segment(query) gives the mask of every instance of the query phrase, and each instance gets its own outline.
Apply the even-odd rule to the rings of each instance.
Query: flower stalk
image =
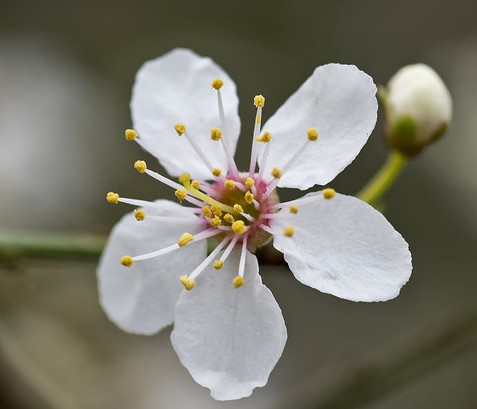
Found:
[[[384,194],[389,190],[400,174],[407,162],[407,158],[401,153],[395,150],[391,150],[386,161],[371,180],[368,182],[356,196],[369,204],[373,205],[377,204]]]

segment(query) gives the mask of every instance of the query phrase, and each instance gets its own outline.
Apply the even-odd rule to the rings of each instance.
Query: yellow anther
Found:
[[[200,182],[197,180],[193,180],[191,183],[191,185],[194,189],[199,190],[201,186]]]
[[[222,131],[218,128],[211,128],[210,133],[211,131],[211,139],[215,141],[219,141],[222,137]]]
[[[290,213],[295,214],[299,213],[298,212],[298,206],[294,205],[291,205],[289,209]]]
[[[179,176],[178,181],[183,184],[188,183],[190,181],[191,175],[188,173],[184,173]]]
[[[235,187],[235,182],[232,180],[226,180],[224,183],[224,187],[230,190],[233,190]]]
[[[262,95],[258,95],[254,97],[254,103],[255,107],[260,107],[260,108],[264,107],[265,103],[265,99]]]
[[[288,237],[292,237],[293,236],[295,231],[294,227],[290,225],[291,226],[286,227],[283,232],[284,236]]]
[[[254,195],[249,191],[247,191],[244,196],[244,200],[249,204],[253,203],[254,199]]]
[[[217,90],[220,90],[224,84],[222,80],[220,79],[216,79],[212,81],[212,87]]]
[[[271,141],[272,137],[270,133],[269,132],[265,132],[265,133],[261,135],[262,136],[256,138],[257,143],[258,142],[262,142],[267,143]]]
[[[234,218],[230,213],[226,213],[223,217],[224,220],[228,223],[232,224],[234,222]]]
[[[122,257],[120,261],[123,266],[127,267],[131,267],[133,263],[133,260],[131,256],[127,255],[126,255]]]
[[[254,187],[255,183],[254,179],[249,177],[247,178],[246,178],[245,182],[245,186],[249,188],[250,188]]]
[[[187,196],[187,192],[183,189],[178,189],[175,191],[175,195],[179,200],[181,203]]]
[[[281,177],[282,175],[282,170],[280,168],[276,167],[274,167],[271,172],[271,175],[275,178],[277,179]]]
[[[134,167],[139,173],[143,173],[147,170],[147,166],[145,161],[139,160],[134,163]]]
[[[134,215],[137,221],[143,221],[145,218],[145,214],[143,210],[134,209]]]
[[[224,261],[219,260],[215,260],[214,263],[214,267],[216,270],[220,270],[223,266],[224,265]]]
[[[215,217],[210,220],[210,224],[214,227],[217,227],[221,225],[222,224],[222,220],[217,216],[213,216]]]
[[[126,140],[131,141],[138,137],[138,133],[135,130],[131,129],[126,129],[125,132],[125,136]]]
[[[212,212],[209,206],[204,206],[202,209],[202,215],[206,217],[210,217],[212,216]]]
[[[194,238],[192,234],[186,232],[182,234],[177,243],[180,246],[178,247],[183,247],[192,241]]]
[[[238,275],[233,279],[233,284],[234,288],[238,288],[242,286],[244,284],[244,280],[242,276]]]
[[[118,204],[119,196],[119,194],[112,192],[108,192],[106,196],[107,203],[108,202],[114,204]]]
[[[245,233],[246,229],[244,221],[240,220],[238,220],[234,222],[231,227],[232,227],[233,232],[237,234],[241,234]]]
[[[179,136],[181,136],[186,132],[186,128],[184,124],[179,123],[174,126],[174,127]]]
[[[216,216],[220,217],[222,214],[222,209],[220,207],[213,205],[212,204],[211,209],[212,213]]]
[[[243,207],[241,205],[237,204],[236,203],[233,207],[235,211],[237,211],[239,213],[243,213],[244,211]]]
[[[309,140],[311,141],[315,141],[317,140],[319,136],[317,130],[314,128],[309,128],[307,131],[307,135]]]
[[[332,188],[327,188],[323,190],[323,197],[326,199],[332,199],[335,195],[336,193],[334,189]]]
[[[192,290],[195,286],[195,280],[193,279],[187,278],[189,277],[185,275],[181,275],[183,276],[180,276],[180,281],[186,290],[188,291]]]
[[[214,168],[212,171],[213,176],[217,176],[216,177],[220,176],[222,172],[221,169],[217,168]]]

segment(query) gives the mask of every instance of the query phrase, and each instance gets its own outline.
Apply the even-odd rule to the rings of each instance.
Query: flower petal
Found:
[[[160,223],[147,220],[147,216],[160,212],[163,216],[176,215],[181,205],[167,201],[158,201],[159,209],[146,209],[146,219],[138,223],[132,214],[125,215],[114,228],[102,256],[98,269],[100,301],[109,318],[125,331],[142,334],[154,334],[172,322],[174,307],[183,288],[179,280],[180,272],[192,269],[201,262],[206,255],[206,242],[191,243],[184,248],[156,258],[136,262],[129,268],[120,265],[120,258],[125,255],[133,256],[150,252],[173,244],[184,231],[195,233],[199,226],[195,221],[195,216],[190,215],[191,222]],[[178,266],[185,270],[179,271]]]
[[[302,283],[326,293],[354,301],[384,301],[396,297],[399,293],[400,289],[408,280],[412,271],[411,257],[407,244],[402,237],[390,224],[382,214],[366,203],[354,197],[337,194],[333,199],[325,199],[320,192],[304,196],[314,198],[300,205],[298,214],[291,214],[284,211],[284,216],[281,222],[285,225],[291,224],[295,226],[295,235],[291,238],[280,235],[274,236],[274,246],[284,253],[285,259],[296,278]]]
[[[316,128],[319,135],[318,141],[310,143],[305,151],[280,180],[279,186],[306,189],[316,184],[325,185],[352,162],[366,142],[376,123],[377,115],[376,87],[371,77],[352,65],[328,64],[317,68],[305,82],[264,125],[263,130],[272,134],[269,157],[264,174],[270,174],[272,167],[283,167],[286,163],[306,140],[308,128]]]
[[[235,84],[225,71],[209,58],[201,57],[187,49],[175,49],[156,59],[146,62],[137,73],[132,95],[131,108],[134,127],[140,135],[142,146],[159,159],[162,166],[174,177],[186,172],[190,173],[196,178],[211,179],[210,172],[199,158],[184,136],[179,137],[174,128],[175,124],[182,123],[186,126],[189,136],[194,139],[214,166],[223,169],[227,165],[221,144],[210,139],[210,128],[220,126],[216,93],[211,84],[214,79],[219,78],[225,82],[221,91],[225,110],[227,138],[233,152],[241,129],[238,114],[238,100]]]
[[[234,289],[232,281],[238,270],[240,251],[234,249],[220,272],[210,268],[197,279],[197,287],[193,290],[182,294],[177,305],[174,327],[171,337],[173,345],[183,365],[188,369],[195,381],[211,390],[211,396],[218,400],[231,400],[249,396],[255,387],[260,387],[266,384],[270,373],[281,355],[287,338],[285,324],[279,307],[269,289],[263,285],[259,275],[257,258],[247,251],[244,286]]]

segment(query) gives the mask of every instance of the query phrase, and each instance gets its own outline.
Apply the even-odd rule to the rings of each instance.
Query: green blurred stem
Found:
[[[50,233],[42,232],[35,233],[29,232],[6,231],[0,231],[0,260],[13,261],[26,257],[65,259],[77,258],[82,259],[88,258],[97,259],[100,255],[104,247],[106,240],[105,238],[87,234]]]
[[[392,185],[399,175],[407,161],[407,159],[404,155],[397,151],[390,151],[390,152],[386,161],[381,168],[376,174],[357,195],[362,200],[372,205],[376,204]]]

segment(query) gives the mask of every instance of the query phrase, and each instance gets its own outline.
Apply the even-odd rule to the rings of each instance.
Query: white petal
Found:
[[[249,396],[255,387],[260,387],[266,384],[270,373],[281,355],[287,338],[285,324],[279,307],[270,291],[264,286],[258,273],[258,264],[255,256],[247,251],[246,266],[244,277],[245,283],[242,287],[235,289],[232,284],[232,279],[237,275],[240,250],[234,250],[225,263],[223,269],[219,271],[209,268],[198,277],[196,288],[189,292],[182,294],[177,305],[174,327],[171,337],[173,345],[183,365],[188,369],[195,381],[211,390],[211,396],[218,400],[231,400]]]
[[[194,138],[209,159],[213,166],[224,169],[226,163],[221,144],[210,139],[210,127],[220,127],[216,93],[211,84],[214,79],[219,78],[225,82],[221,90],[224,105],[228,137],[233,152],[241,129],[238,114],[238,100],[235,84],[225,71],[209,58],[201,57],[187,49],[176,49],[156,59],[146,62],[137,73],[132,95],[131,108],[134,127],[140,135],[144,147],[158,158],[170,175],[177,176],[185,172],[191,173],[195,178],[211,179],[210,172],[199,158],[184,136],[179,137],[173,126],[178,123],[184,123],[189,135]]]
[[[317,68],[305,82],[264,125],[263,130],[272,134],[269,158],[265,174],[269,174],[273,167],[282,167],[307,139],[307,129],[316,128],[319,135],[318,141],[310,143],[307,149],[303,154],[283,176],[278,186],[306,189],[316,184],[325,185],[352,162],[366,142],[376,123],[377,115],[376,87],[371,77],[352,65],[329,64]]]
[[[274,244],[277,249],[283,252],[291,270],[299,281],[323,292],[354,301],[384,301],[396,297],[399,293],[400,289],[408,280],[412,271],[411,257],[407,244],[402,237],[391,225],[382,214],[364,202],[354,197],[337,194],[333,199],[326,200],[319,192],[309,195],[315,199],[299,206],[298,215],[284,213],[283,225],[291,224],[295,226],[295,234],[291,239],[280,235],[274,236]]]
[[[191,243],[185,247],[174,252],[153,259],[135,262],[129,269],[120,264],[121,257],[125,255],[133,256],[150,252],[174,244],[184,231],[195,233],[199,226],[193,222],[160,223],[147,220],[147,214],[152,215],[154,211],[146,209],[146,220],[138,222],[131,213],[123,217],[114,228],[102,256],[98,270],[100,301],[109,318],[125,331],[143,334],[153,334],[171,323],[176,302],[183,288],[179,280],[179,276],[192,269],[202,261],[206,255],[206,242]],[[162,206],[155,211],[165,216],[176,215],[180,205],[166,201],[157,201]],[[196,218],[190,215],[192,221]]]

